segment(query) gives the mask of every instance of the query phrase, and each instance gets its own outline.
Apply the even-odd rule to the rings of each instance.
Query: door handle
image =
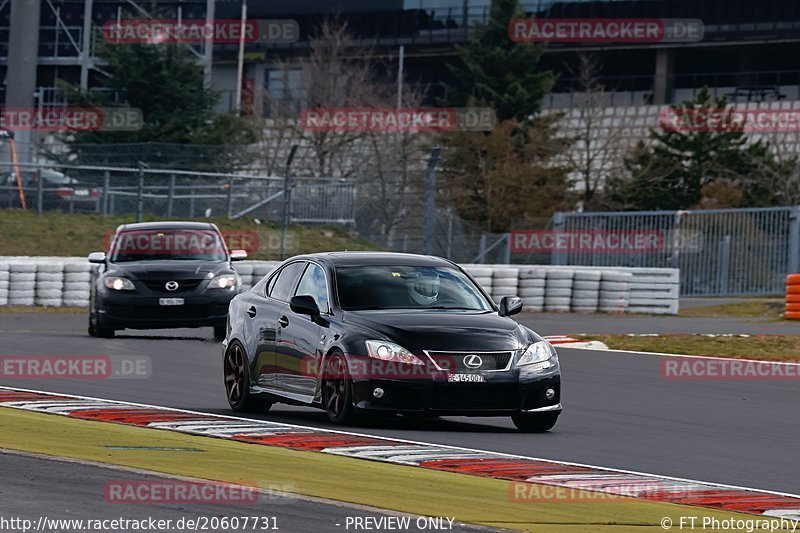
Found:
[[[278,321],[278,323],[279,325],[284,328],[288,326],[289,325],[289,321],[287,317],[282,315]]]
[[[247,313],[250,318],[254,318],[256,316],[257,312],[256,308],[254,306],[250,306],[247,311]]]

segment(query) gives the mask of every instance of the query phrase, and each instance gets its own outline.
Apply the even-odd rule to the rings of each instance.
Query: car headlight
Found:
[[[131,280],[121,277],[109,276],[104,278],[104,284],[107,288],[118,291],[135,290],[135,287]]]
[[[370,357],[386,361],[399,362],[417,365],[424,365],[424,362],[403,347],[393,343],[377,340],[367,340],[366,343],[367,350]]]
[[[236,275],[227,274],[214,277],[210,282],[208,288],[211,289],[226,289],[235,288],[237,284],[238,280]]]
[[[541,340],[530,345],[519,359],[516,366],[523,366],[546,361],[555,355],[555,351],[548,341]]]

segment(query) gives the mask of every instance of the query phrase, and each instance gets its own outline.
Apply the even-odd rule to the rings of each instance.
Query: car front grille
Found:
[[[143,282],[151,291],[168,294],[184,293],[193,291],[202,283],[203,279],[194,279],[172,280],[165,279],[163,280],[148,280]],[[171,291],[167,290],[165,286],[168,281],[174,281],[178,283],[178,289]]]
[[[464,372],[496,371],[506,369],[509,365],[513,352],[446,352],[432,351],[427,353],[439,368],[459,373]],[[475,366],[479,361],[480,365]]]

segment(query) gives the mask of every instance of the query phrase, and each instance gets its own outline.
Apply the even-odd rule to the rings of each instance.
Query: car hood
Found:
[[[209,277],[209,273],[213,275],[233,272],[228,263],[224,262],[190,261],[180,260],[174,261],[139,261],[124,263],[110,263],[108,274],[146,281],[150,280],[177,279],[193,279]]]
[[[542,339],[537,334],[507,317],[501,317],[495,312],[480,312],[444,311],[436,310],[411,312],[404,311],[350,311],[343,316],[346,323],[361,325],[364,337],[384,338],[400,345],[413,352],[424,350],[445,351],[485,351],[516,350]]]

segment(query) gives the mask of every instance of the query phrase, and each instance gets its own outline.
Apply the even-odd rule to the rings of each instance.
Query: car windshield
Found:
[[[180,260],[224,261],[227,257],[225,245],[220,235],[212,230],[162,229],[125,231],[118,234],[112,244],[110,251],[111,261],[117,263],[137,261]]]
[[[415,309],[440,309],[482,311],[491,311],[492,307],[472,281],[458,269],[449,267],[398,266],[387,265],[338,267],[336,271],[336,280],[340,306],[346,310]]]

